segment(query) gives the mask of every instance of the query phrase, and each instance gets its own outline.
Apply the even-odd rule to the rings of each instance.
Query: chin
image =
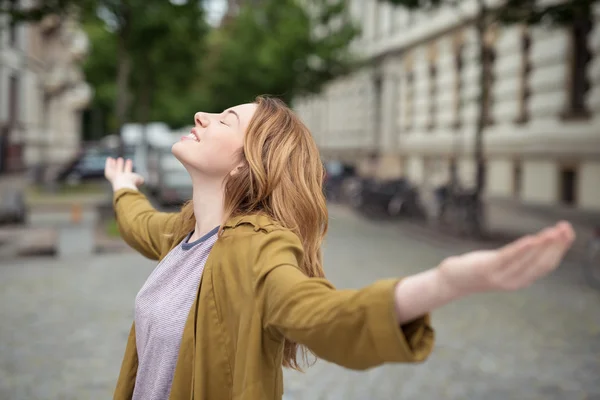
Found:
[[[171,149],[171,153],[183,164],[187,164],[186,160],[190,158],[190,149],[182,142],[177,142],[172,145]]]
[[[198,153],[197,149],[190,148],[189,144],[181,141],[173,144],[171,148],[171,152],[180,163],[189,171],[197,168],[195,165],[198,161]]]

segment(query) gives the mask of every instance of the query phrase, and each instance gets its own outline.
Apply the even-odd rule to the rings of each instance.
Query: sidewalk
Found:
[[[11,190],[20,190],[24,189],[29,183],[29,176],[25,173],[11,173],[9,174],[0,174],[0,193],[4,193],[6,191]]]
[[[10,175],[0,175],[0,194],[18,191],[22,191],[27,194],[26,199],[28,209],[25,223],[0,225],[0,260],[5,260],[17,257],[28,256],[52,256],[56,254],[59,237],[58,233],[61,227],[81,224],[91,226],[94,231],[95,252],[119,252],[128,248],[120,239],[107,237],[105,224],[102,223],[103,215],[98,214],[100,207],[105,204],[110,204],[110,194],[101,192],[85,193],[35,193],[31,191],[30,182],[26,174],[12,174]]]
[[[565,208],[567,207],[524,204],[516,200],[504,198],[485,198],[486,220],[486,230],[489,234],[489,239],[484,241],[489,245],[496,246],[505,244],[521,236],[534,233],[559,221],[565,220],[571,223],[576,233],[576,240],[567,256],[576,261],[582,260],[585,255],[585,250],[595,228],[600,226],[600,212],[594,212]],[[436,203],[432,193],[422,191],[422,200],[430,216],[435,215]],[[434,235],[449,235],[440,231],[432,220],[427,229]]]
[[[488,231],[495,236],[516,237],[536,232],[559,221],[564,220],[568,221],[572,224],[577,236],[570,255],[582,256],[595,228],[600,226],[600,213],[570,209],[554,206],[537,206],[525,204],[509,199],[486,199]]]

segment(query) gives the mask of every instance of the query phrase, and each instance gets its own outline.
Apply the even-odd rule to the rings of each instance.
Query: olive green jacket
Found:
[[[396,322],[393,290],[399,279],[381,280],[359,290],[337,290],[325,279],[307,277],[298,267],[304,253],[298,236],[264,216],[250,215],[231,219],[223,225],[223,233],[212,249],[204,269],[196,299],[190,311],[184,330],[170,396],[174,400],[281,399],[283,394],[282,365],[284,338],[306,346],[321,358],[351,369],[365,369],[389,362],[417,362],[425,359],[433,348],[434,334],[427,315],[400,328]],[[114,194],[114,205],[121,234],[127,243],[149,259],[160,260],[184,238],[168,236],[177,220],[176,214],[157,212],[141,193],[123,188]],[[135,326],[132,325],[114,397],[118,400],[132,399],[138,363],[135,339]]]

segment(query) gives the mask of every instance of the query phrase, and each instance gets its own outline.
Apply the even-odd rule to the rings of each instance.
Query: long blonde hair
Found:
[[[244,143],[240,156],[245,161],[242,168],[234,175],[227,178],[225,182],[224,211],[224,221],[234,216],[260,213],[264,214],[295,233],[300,238],[304,251],[304,256],[299,266],[308,277],[323,277],[321,246],[328,227],[328,214],[323,189],[324,169],[318,149],[309,130],[295,114],[281,100],[261,96],[256,99],[257,108],[245,134]],[[179,226],[176,236],[180,237],[194,229],[195,221],[192,201],[183,206],[180,214],[182,222]],[[301,370],[297,357],[298,344],[285,340],[283,366]],[[307,364],[309,350],[302,346],[302,358]]]

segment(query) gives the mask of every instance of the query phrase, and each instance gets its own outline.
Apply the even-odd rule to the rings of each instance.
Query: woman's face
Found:
[[[199,112],[194,115],[195,126],[188,135],[183,137],[172,146],[172,153],[186,168],[193,178],[198,176],[221,179],[233,172],[240,163],[239,152],[243,145],[244,135],[257,107],[253,102],[232,107],[219,114],[214,114]]]

